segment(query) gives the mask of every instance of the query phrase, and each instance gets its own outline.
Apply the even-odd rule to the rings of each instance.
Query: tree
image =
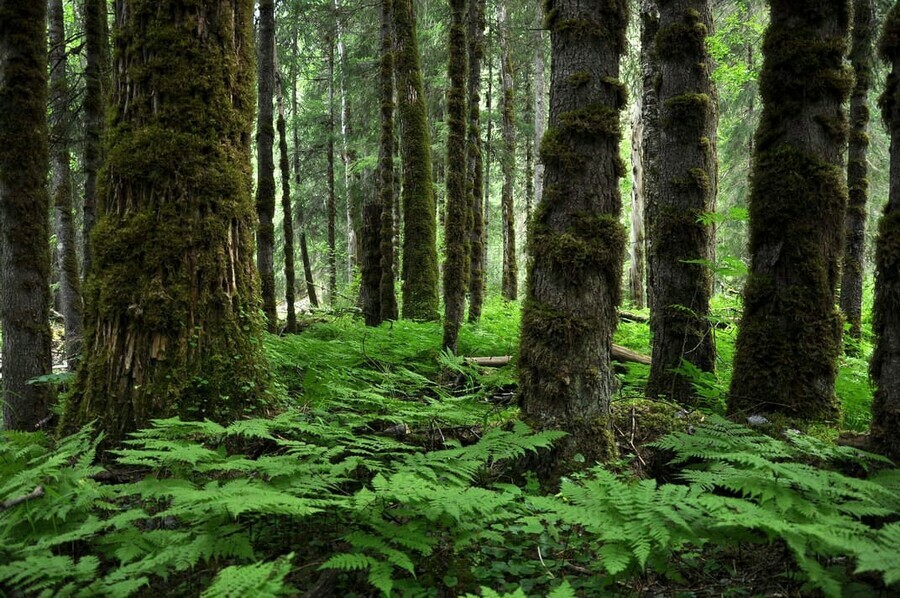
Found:
[[[534,28],[534,142],[535,148],[539,148],[544,131],[547,117],[545,102],[545,69],[544,52],[545,44],[542,30],[539,20],[539,15],[536,14],[536,22]],[[534,197],[535,206],[541,202],[543,190],[544,167],[538,150],[535,156],[535,162],[533,175]]]
[[[850,130],[847,175],[849,198],[845,223],[845,239],[841,285],[840,302],[841,310],[850,326],[850,336],[859,340],[861,333],[861,323],[866,221],[869,183],[868,178],[867,152],[869,144],[868,126],[870,118],[868,103],[868,97],[872,82],[872,71],[874,58],[873,45],[875,26],[875,8],[872,0],[853,0],[853,17],[852,42],[850,56],[851,65],[856,76],[856,82],[851,95],[850,114]]]
[[[485,231],[484,208],[485,201],[484,166],[481,142],[480,107],[481,99],[481,65],[484,54],[485,0],[469,0],[468,5],[466,26],[467,32],[467,68],[468,74],[467,95],[468,119],[466,153],[467,157],[468,201],[471,212],[471,220],[469,246],[470,261],[469,280],[469,321],[474,323],[480,319],[484,299],[485,281]]]
[[[835,292],[838,279],[847,191],[844,181],[843,155],[846,144],[846,119],[842,106],[852,86],[852,73],[842,64],[847,48],[849,9],[845,0],[790,1],[780,0],[771,2],[770,22],[763,45],[764,61],[759,81],[763,108],[756,139],[750,201],[750,251],[753,259],[744,292],[744,316],[738,335],[728,409],[733,414],[780,413],[808,420],[831,420],[839,416],[834,387],[841,336],[841,319],[835,308]]]
[[[392,21],[393,0],[381,0],[381,48],[379,81],[380,85],[380,121],[381,127],[379,149],[379,192],[381,211],[381,255],[380,270],[381,274],[379,303],[381,320],[397,320],[398,314],[395,290],[394,248],[395,238],[395,226],[394,211],[395,203],[393,161],[394,149],[394,88],[393,84],[394,72]]]
[[[51,396],[48,385],[29,384],[30,379],[49,373],[51,369],[49,312],[50,298],[50,266],[48,213],[50,201],[45,182],[49,157],[46,107],[47,103],[46,3],[0,0],[0,165],[0,320],[2,324],[2,382],[3,424],[4,429],[33,431],[48,416]]]
[[[518,297],[516,246],[515,237],[516,221],[514,205],[515,163],[516,146],[515,139],[514,90],[511,56],[509,42],[510,28],[506,0],[501,0],[498,6],[500,35],[501,57],[502,125],[504,143],[502,161],[503,183],[501,193],[503,244],[502,283],[502,295],[505,300],[515,301]]]
[[[70,96],[67,78],[66,40],[62,0],[49,0],[49,6],[51,135],[52,139],[51,166],[51,192],[54,208],[57,260],[59,275],[59,302],[65,325],[65,352],[69,370],[74,370],[81,349],[83,310],[73,211],[73,193],[70,146],[71,120],[69,112]]]
[[[397,50],[395,56],[398,105],[401,127],[401,151],[403,163],[403,212],[404,226],[402,272],[403,318],[426,321],[438,319],[438,279],[435,204],[433,184],[429,132],[416,29],[416,23],[413,0],[397,0],[392,11]]]
[[[329,278],[328,285],[329,302],[333,307],[337,291],[336,221],[337,214],[335,185],[334,150],[335,121],[334,114],[334,62],[335,41],[330,33],[327,40],[328,50],[328,86],[327,145],[327,184],[328,188],[327,209],[327,230]]]
[[[259,33],[258,84],[259,110],[257,118],[257,138],[258,180],[256,206],[259,223],[257,235],[257,265],[260,275],[263,305],[269,332],[277,332],[277,318],[275,292],[274,253],[275,232],[274,225],[275,196],[274,157],[273,151],[274,137],[273,95],[275,80],[274,54],[275,46],[275,33],[274,0],[259,0]]]
[[[892,67],[880,103],[883,118],[890,134],[891,143],[889,199],[880,222],[876,253],[876,284],[873,327],[876,338],[875,350],[871,362],[871,376],[876,388],[872,411],[871,437],[875,446],[893,459],[900,459],[900,313],[897,308],[897,298],[900,294],[900,5],[895,4],[886,20],[879,48],[880,57]]]
[[[640,15],[641,113],[642,137],[641,150],[643,205],[644,209],[643,222],[646,231],[651,227],[655,211],[659,201],[659,167],[660,145],[659,101],[658,82],[660,75],[660,66],[655,50],[655,42],[659,27],[659,13],[656,0],[640,0]],[[652,267],[646,270],[646,297],[648,305],[652,308],[654,304],[654,291],[655,287]],[[653,238],[645,238],[645,248],[648,255],[653,249]]]
[[[259,337],[263,324],[257,314],[260,305],[253,253],[255,218],[251,179],[251,131],[255,103],[254,84],[253,1],[205,0],[194,3],[189,11],[177,0],[122,0],[117,13],[115,55],[116,65],[108,156],[101,214],[93,233],[94,263],[87,291],[89,309],[85,359],[64,415],[63,430],[70,430],[96,420],[111,444],[155,418],[175,416],[230,421],[257,406],[269,396],[267,369]]]
[[[449,52],[448,75],[451,84],[447,94],[447,124],[448,130],[446,171],[446,208],[445,235],[446,255],[443,272],[445,310],[442,347],[456,353],[458,336],[465,309],[465,300],[469,271],[469,238],[468,227],[470,211],[466,185],[468,166],[466,154],[467,125],[466,102],[466,85],[467,51],[465,22],[466,0],[450,0],[451,20],[449,31]]]
[[[276,63],[274,68],[276,77],[275,83],[277,114],[276,128],[279,136],[279,169],[281,174],[284,248],[286,318],[285,333],[292,334],[297,332],[297,324],[295,302],[296,275],[295,270],[293,215],[290,182],[291,174],[288,151],[283,83],[279,67]]]
[[[83,270],[86,275],[91,270],[92,256],[89,240],[91,231],[96,220],[97,190],[98,174],[103,161],[102,138],[104,129],[105,109],[105,83],[108,67],[108,40],[107,7],[106,0],[84,0],[85,44],[86,62],[84,74],[85,80],[84,104],[85,130],[84,155],[85,181],[83,208]]]
[[[610,356],[612,334],[616,324],[626,234],[619,222],[621,207],[619,180],[625,173],[619,154],[620,131],[619,112],[625,105],[625,91],[619,79],[619,61],[626,48],[627,0],[579,2],[575,0],[550,0],[545,6],[546,21],[551,33],[552,61],[549,125],[541,144],[541,156],[545,166],[544,195],[533,216],[530,233],[530,264],[526,297],[523,307],[520,358],[520,400],[524,419],[538,429],[555,428],[569,432],[545,465],[547,479],[554,480],[579,452],[588,463],[610,460],[616,453],[609,415],[614,382]]]
[[[344,181],[345,210],[347,233],[347,277],[348,283],[352,282],[353,272],[357,257],[357,238],[353,215],[353,203],[351,190],[350,175],[355,159],[355,152],[351,149],[350,138],[352,134],[350,118],[350,106],[347,94],[347,83],[346,78],[347,64],[344,40],[343,24],[340,14],[340,0],[333,0],[332,4],[336,37],[335,42],[338,53],[338,64],[340,65],[339,84],[341,111],[341,158],[343,166]]]
[[[652,240],[649,261],[653,273],[655,301],[651,307],[650,327],[653,339],[652,361],[646,394],[651,400],[661,396],[682,405],[697,405],[691,379],[677,371],[684,359],[701,371],[712,372],[715,366],[714,338],[708,317],[712,286],[711,266],[713,261],[714,239],[712,228],[703,218],[715,209],[716,164],[715,160],[716,114],[714,89],[710,78],[711,64],[705,41],[713,28],[709,0],[668,0],[659,4],[659,26],[655,46],[660,72],[658,95],[660,133],[658,173],[659,191],[650,233]]]
[[[643,162],[644,147],[643,101],[639,96],[635,101],[632,121],[631,150],[632,174],[631,208],[629,234],[629,268],[628,275],[629,295],[632,302],[639,309],[645,308],[646,245],[644,219],[645,213],[644,160]]]

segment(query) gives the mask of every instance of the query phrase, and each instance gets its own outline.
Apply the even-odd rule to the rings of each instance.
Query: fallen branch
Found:
[[[652,361],[650,357],[613,343],[611,350],[611,355],[613,360],[619,362],[625,362],[638,363],[646,365],[650,365]],[[512,358],[511,356],[492,356],[490,357],[467,357],[466,360],[470,364],[481,367],[502,367],[509,364]]]
[[[0,504],[0,512],[6,510],[33,499],[43,497],[45,493],[43,486],[37,486],[33,491],[25,495],[8,499]]]

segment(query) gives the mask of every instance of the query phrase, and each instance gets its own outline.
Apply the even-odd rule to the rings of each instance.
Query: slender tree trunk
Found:
[[[443,348],[456,353],[458,336],[465,309],[465,301],[469,270],[469,216],[471,212],[466,187],[468,167],[466,152],[467,127],[466,98],[467,52],[465,18],[467,0],[450,0],[451,20],[449,31],[449,50],[448,75],[450,86],[447,96],[447,119],[448,135],[446,159],[446,195],[447,211],[445,231],[446,256],[443,272],[445,311],[443,335]]]
[[[853,0],[854,12],[850,61],[856,75],[856,82],[851,96],[850,113],[850,130],[847,180],[849,199],[845,222],[845,238],[840,300],[841,310],[850,326],[849,334],[853,338],[859,339],[861,335],[861,322],[868,191],[867,153],[869,142],[868,130],[869,118],[868,97],[872,82],[873,52],[873,41],[876,26],[873,0]]]
[[[575,456],[581,454],[587,465],[612,459],[617,453],[610,420],[610,401],[615,385],[610,356],[612,335],[616,325],[626,233],[619,221],[621,206],[619,180],[625,173],[619,154],[620,133],[619,113],[625,102],[624,86],[619,81],[619,60],[625,50],[629,2],[625,0],[550,0],[545,6],[552,44],[550,122],[541,144],[546,189],[541,203],[535,210],[531,227],[531,256],[526,298],[523,306],[520,357],[520,400],[524,419],[538,429],[559,428],[569,433],[538,470],[547,485],[553,485],[569,468],[576,467]]]
[[[539,205],[542,200],[544,172],[544,167],[539,150],[541,141],[543,137],[547,117],[545,101],[546,88],[545,83],[544,38],[539,15],[536,15],[536,20],[534,34],[534,42],[535,46],[534,59],[534,146],[537,150],[535,154],[535,161],[533,177],[534,195],[534,205]]]
[[[395,65],[398,84],[398,103],[401,126],[401,151],[403,159],[403,209],[404,229],[402,271],[403,287],[403,318],[428,321],[438,319],[438,273],[436,239],[436,222],[429,133],[418,44],[416,36],[416,21],[413,0],[396,0],[393,12],[394,29],[398,48]]]
[[[353,206],[351,180],[350,174],[355,160],[355,154],[350,145],[351,130],[350,107],[347,94],[347,84],[346,73],[347,65],[344,41],[343,26],[340,14],[340,0],[333,0],[333,9],[335,14],[336,44],[340,69],[339,86],[341,110],[341,131],[342,145],[341,154],[344,178],[345,212],[347,232],[347,281],[349,285],[353,280],[353,273],[358,253],[357,233],[353,215]]]
[[[269,399],[267,363],[259,340],[262,329],[258,283],[253,260],[254,206],[251,177],[251,131],[254,112],[253,0],[201,0],[188,9],[178,0],[121,0],[116,4],[115,105],[112,116],[105,202],[94,232],[94,257],[84,365],[79,371],[75,392],[67,403],[62,430],[71,430],[96,420],[111,444],[155,418],[175,416],[229,422]],[[229,106],[229,110],[210,110],[209,106]],[[205,75],[185,80],[185,73]]]
[[[636,99],[632,121],[631,151],[632,173],[631,211],[630,218],[629,261],[629,294],[632,302],[636,308],[641,309],[645,308],[645,239],[644,216],[645,208],[644,165],[643,161],[644,153],[643,143],[645,134],[643,122],[643,103],[640,97]]]
[[[279,167],[281,175],[284,246],[285,290],[286,310],[287,308],[285,333],[292,334],[297,333],[297,326],[295,300],[296,277],[295,268],[293,215],[290,186],[291,171],[289,160],[284,101],[283,83],[279,67],[276,61],[275,68],[276,102],[278,113],[276,126],[279,137]]]
[[[98,173],[103,161],[102,139],[105,119],[105,82],[108,69],[108,41],[107,8],[106,0],[84,0],[85,43],[86,61],[84,74],[85,80],[84,116],[85,120],[84,164],[85,172],[85,183],[83,207],[83,271],[85,275],[90,271],[92,256],[90,245],[90,234],[96,219],[96,209],[98,193],[97,187]]]
[[[2,408],[4,429],[34,431],[49,414],[51,395],[48,385],[28,384],[32,378],[51,373],[51,333],[49,323],[50,289],[50,264],[48,215],[50,202],[45,182],[49,157],[47,118],[47,64],[46,41],[47,5],[44,1],[23,2],[15,0],[0,0],[0,155],[0,321],[2,325]]]
[[[660,187],[659,173],[660,155],[659,91],[658,87],[660,74],[658,58],[654,49],[656,36],[659,29],[659,13],[656,0],[640,0],[641,40],[640,59],[641,63],[642,93],[641,103],[643,132],[641,161],[643,165],[642,185],[644,193],[644,230],[651,230],[659,201]],[[646,297],[648,305],[652,311],[655,301],[655,275],[654,264],[648,261],[646,273]],[[654,238],[645,237],[645,248],[648,255],[653,251]]]
[[[518,299],[518,275],[515,238],[516,220],[514,205],[514,191],[516,160],[515,122],[514,107],[514,88],[509,38],[510,30],[506,0],[502,0],[498,5],[501,52],[502,123],[504,148],[502,160],[503,182],[501,198],[503,241],[502,293],[504,299],[512,301]]]
[[[275,195],[274,160],[274,127],[273,108],[275,33],[274,10],[274,0],[259,0],[258,100],[259,106],[257,121],[257,137],[258,181],[256,207],[259,222],[257,236],[257,265],[260,275],[263,304],[263,308],[269,332],[276,332],[278,324],[275,293],[274,254],[275,232],[274,225]]]
[[[394,255],[395,249],[395,228],[394,211],[395,203],[393,165],[394,143],[394,125],[393,121],[394,109],[394,90],[393,81],[394,71],[392,21],[392,0],[381,0],[381,51],[380,80],[381,104],[381,133],[379,151],[379,190],[381,215],[380,242],[380,264],[379,303],[381,320],[397,320],[398,310],[395,291]]]
[[[660,396],[683,405],[698,405],[691,378],[677,371],[684,360],[703,372],[712,372],[715,366],[714,337],[708,315],[712,292],[713,230],[701,218],[715,209],[715,161],[716,109],[706,37],[711,35],[712,19],[709,0],[671,0],[660,4],[660,24],[655,47],[660,67],[659,103],[661,128],[659,174],[660,191],[655,217],[650,232],[653,242],[649,257],[655,273],[655,301],[652,307],[650,324],[653,341],[652,363],[646,395],[653,400]]]
[[[467,12],[467,45],[468,95],[467,99],[468,117],[466,153],[467,158],[468,202],[470,211],[469,250],[470,259],[469,282],[469,321],[475,323],[480,319],[484,298],[484,249],[485,245],[483,204],[484,200],[484,165],[481,144],[480,110],[481,94],[481,65],[484,55],[485,0],[469,0]]]
[[[334,149],[335,124],[334,113],[334,49],[335,43],[333,38],[329,36],[328,42],[328,129],[327,152],[327,184],[328,188],[327,211],[327,232],[329,279],[328,287],[329,299],[329,304],[333,306],[336,298],[337,278],[336,231],[336,219],[337,215],[335,186]]]
[[[900,311],[897,307],[897,298],[900,294],[900,210],[900,5],[895,4],[886,20],[880,46],[880,55],[891,67],[886,89],[881,99],[882,115],[890,133],[891,145],[889,199],[879,225],[879,234],[876,249],[876,284],[873,327],[877,339],[871,365],[871,376],[876,388],[872,411],[871,437],[876,447],[894,460],[900,460]]]
[[[59,301],[65,324],[65,351],[68,369],[74,370],[80,353],[83,333],[83,308],[73,215],[73,189],[71,171],[70,146],[71,121],[68,107],[70,99],[68,84],[63,5],[61,0],[49,0],[50,42],[50,81],[51,125],[50,130],[52,142],[51,163],[51,193],[54,206],[54,218],[57,241],[56,246],[59,274]]]
[[[525,170],[524,174],[525,182],[525,230],[527,239],[527,227],[531,217],[534,199],[534,170],[533,141],[530,135],[525,138]],[[531,102],[533,94],[532,85],[533,87],[532,74],[529,72],[525,72],[525,87],[524,94],[525,98],[524,121],[534,123],[534,113],[533,106]]]
[[[489,257],[490,227],[491,170],[493,154],[492,136],[493,132],[493,92],[494,80],[492,44],[494,25],[487,29],[488,46],[486,54],[488,71],[488,83],[486,99],[487,125],[484,158],[484,183],[483,216],[483,246],[484,250],[483,265],[485,284],[484,294],[486,295],[487,278]]]
[[[852,86],[852,74],[842,65],[848,39],[849,5],[845,0],[822,0],[810,11],[811,4],[788,2],[771,3],[771,19],[764,44],[764,64],[760,75],[763,109],[757,134],[750,202],[750,246],[752,262],[744,293],[744,315],[737,342],[728,411],[733,414],[779,413],[812,421],[837,419],[839,412],[834,390],[837,359],[841,349],[841,318],[835,307],[835,294],[839,273],[847,192],[843,179],[847,121],[842,106]],[[803,65],[817,65],[814,70]]]
[[[308,298],[312,307],[318,307],[319,305],[314,282],[307,240],[304,201],[299,193],[296,203],[296,221],[299,237],[301,256]],[[296,28],[293,33],[292,46],[291,79],[291,112],[296,124],[298,112],[298,97],[296,67],[298,59],[298,33]],[[294,148],[293,165],[296,189],[300,189],[301,183],[299,133],[298,127],[295,123],[292,127]]]

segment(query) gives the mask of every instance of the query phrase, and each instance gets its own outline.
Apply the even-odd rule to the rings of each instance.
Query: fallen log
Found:
[[[613,343],[611,351],[611,356],[614,361],[636,363],[647,365],[651,365],[651,358],[627,348]],[[493,356],[489,357],[470,357],[466,358],[467,362],[473,365],[481,367],[502,367],[509,364],[511,360],[511,356]]]

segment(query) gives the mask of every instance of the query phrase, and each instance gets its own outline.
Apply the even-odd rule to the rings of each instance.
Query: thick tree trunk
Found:
[[[52,141],[51,164],[51,192],[54,208],[57,262],[59,273],[59,302],[65,325],[65,354],[69,370],[74,370],[81,350],[83,331],[83,308],[73,215],[73,192],[70,149],[71,121],[69,111],[70,94],[67,79],[64,15],[62,0],[49,0],[50,62],[50,89],[51,121],[50,132]]]
[[[515,235],[516,227],[516,218],[514,206],[514,193],[516,158],[516,152],[514,102],[514,88],[509,38],[510,30],[506,0],[499,2],[499,19],[501,54],[502,121],[504,148],[502,161],[503,181],[501,200],[503,239],[502,295],[505,300],[515,301],[518,297],[518,276]]]
[[[407,319],[429,321],[438,320],[438,269],[437,260],[435,202],[433,184],[429,133],[418,44],[413,0],[397,0],[393,8],[394,30],[398,49],[395,63],[399,113],[401,125],[401,150],[403,161],[403,187],[402,192],[404,228],[402,269],[403,317]]]
[[[469,272],[469,221],[470,209],[467,199],[467,178],[468,166],[466,154],[467,123],[466,106],[466,82],[467,56],[465,18],[466,0],[450,0],[451,20],[449,31],[449,51],[448,74],[450,85],[447,95],[447,122],[448,134],[446,158],[446,195],[447,213],[445,227],[446,256],[443,271],[443,278],[445,309],[443,333],[443,347],[455,353],[461,324],[464,316],[466,291]]]
[[[841,310],[850,326],[849,334],[853,338],[859,339],[861,335],[861,322],[868,191],[868,179],[867,152],[869,144],[868,128],[869,118],[868,97],[872,82],[873,53],[873,42],[876,24],[873,0],[853,0],[854,13],[850,61],[856,75],[856,82],[851,96],[850,113],[850,130],[847,177],[849,199],[845,222],[845,236],[840,301]]]
[[[626,48],[627,0],[550,0],[545,6],[552,44],[550,123],[540,146],[545,169],[545,194],[531,221],[531,261],[523,310],[520,358],[520,399],[524,419],[538,429],[561,429],[569,433],[538,470],[546,484],[553,484],[567,470],[576,465],[574,457],[580,453],[587,465],[608,460],[617,454],[610,421],[610,402],[615,383],[610,356],[612,335],[616,325],[626,233],[619,221],[621,206],[619,183],[625,168],[619,156],[620,131],[619,112],[625,105],[624,87],[619,80],[619,61]]]
[[[467,14],[467,43],[468,95],[467,99],[468,119],[466,152],[467,158],[468,200],[470,212],[469,251],[470,260],[469,279],[469,321],[474,323],[479,321],[484,301],[485,279],[484,262],[485,242],[484,215],[483,209],[484,199],[484,164],[481,142],[480,108],[481,98],[481,65],[484,54],[485,0],[469,0]]]
[[[336,205],[334,153],[335,120],[334,115],[334,38],[328,38],[328,113],[327,162],[327,185],[328,189],[327,210],[327,233],[329,280],[328,284],[329,304],[333,306],[336,298],[337,278],[336,229],[337,210]]]
[[[671,0],[660,4],[660,20],[655,49],[660,69],[659,97],[660,114],[659,195],[650,235],[653,240],[649,256],[655,276],[655,301],[651,309],[650,327],[653,338],[652,366],[647,386],[647,396],[652,399],[660,397],[684,405],[698,405],[690,378],[676,371],[684,360],[703,372],[712,372],[715,366],[714,336],[708,317],[712,291],[713,231],[711,226],[702,222],[702,217],[715,209],[716,156],[715,152],[716,120],[715,97],[710,76],[712,64],[706,48],[706,38],[711,35],[712,21],[709,0]]]
[[[889,199],[880,222],[876,253],[876,285],[873,328],[876,336],[876,343],[871,365],[871,376],[876,388],[872,411],[871,435],[876,447],[894,460],[900,461],[900,311],[897,307],[897,299],[900,295],[900,5],[894,5],[887,18],[880,47],[881,56],[891,67],[886,89],[880,103],[884,120],[890,132],[891,147]]]
[[[269,332],[276,332],[278,324],[276,308],[274,262],[274,248],[275,238],[274,219],[275,203],[274,150],[273,94],[275,77],[274,66],[275,38],[274,0],[259,0],[259,18],[258,91],[257,142],[258,180],[256,207],[259,222],[257,236],[257,265],[260,276],[263,306]]]
[[[546,88],[545,83],[544,40],[540,19],[535,23],[534,40],[535,47],[534,56],[534,146],[539,151],[535,151],[534,180],[534,205],[539,205],[542,200],[544,172],[544,167],[539,150],[544,131],[547,117],[545,101]]]
[[[178,0],[123,0],[117,1],[114,98],[105,199],[94,233],[94,263],[90,288],[85,364],[79,371],[75,393],[67,404],[62,429],[71,430],[96,420],[111,444],[155,418],[176,416],[229,422],[270,399],[267,368],[259,337],[263,327],[253,255],[254,209],[251,176],[251,130],[255,107],[254,86],[253,0],[204,0],[187,7]],[[210,106],[225,106],[229,109],[210,110]]]
[[[381,66],[380,70],[381,118],[381,133],[379,149],[379,190],[381,214],[380,243],[380,264],[379,303],[381,320],[397,320],[398,310],[395,291],[395,272],[394,268],[395,238],[396,233],[394,215],[395,202],[393,165],[394,143],[394,91],[393,80],[394,72],[392,18],[392,10],[393,0],[382,0],[381,9]]]
[[[641,119],[643,129],[641,161],[643,165],[642,185],[644,193],[644,225],[646,231],[651,229],[660,191],[659,182],[660,133],[659,126],[659,91],[658,87],[660,74],[658,59],[654,49],[656,37],[659,27],[659,13],[656,0],[640,0],[640,28],[641,48],[640,53],[642,88],[641,108],[642,112]],[[648,306],[652,309],[654,304],[655,275],[653,263],[648,262],[646,273],[646,297]],[[653,238],[646,237],[645,248],[648,255],[653,251]]]
[[[645,229],[644,224],[645,208],[644,165],[643,161],[644,153],[643,143],[645,134],[643,122],[643,103],[641,98],[636,98],[632,124],[631,147],[632,181],[629,247],[629,295],[633,304],[639,309],[643,309],[645,305],[645,288],[644,284],[646,268]]]
[[[290,187],[291,174],[288,150],[285,112],[283,94],[283,82],[277,62],[275,66],[276,82],[276,101],[278,114],[276,126],[279,137],[279,167],[281,176],[284,246],[285,292],[286,307],[287,311],[285,332],[289,334],[297,333],[297,326],[295,300],[296,276],[295,267],[293,214]]]
[[[102,139],[105,123],[105,84],[108,67],[108,33],[106,0],[84,0],[85,44],[86,62],[84,74],[85,82],[85,94],[83,107],[85,122],[84,156],[85,184],[83,207],[83,270],[85,277],[90,270],[92,261],[92,253],[90,247],[90,233],[96,221],[96,209],[98,194],[98,174],[103,161]]]
[[[835,307],[835,293],[839,275],[847,191],[843,181],[847,121],[842,106],[852,86],[852,73],[842,64],[848,41],[849,5],[845,0],[822,0],[813,4],[802,2],[772,2],[771,19],[763,46],[764,62],[760,78],[763,109],[757,134],[750,202],[750,247],[752,262],[744,293],[744,315],[738,336],[728,409],[731,414],[779,413],[812,421],[837,419],[839,412],[834,390],[837,360],[841,347],[841,319]]]
[[[46,22],[48,5],[42,1],[0,0],[0,149],[0,320],[2,324],[2,408],[4,429],[32,431],[47,417],[51,401],[50,386],[28,383],[32,378],[51,373],[51,333],[49,323],[50,289],[50,264],[48,215],[50,202],[45,182],[48,162]]]

